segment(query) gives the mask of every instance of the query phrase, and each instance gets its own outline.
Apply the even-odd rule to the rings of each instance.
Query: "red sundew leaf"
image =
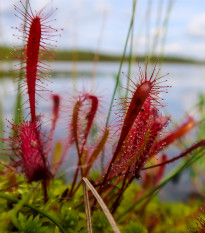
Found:
[[[85,100],[90,100],[91,102],[91,107],[86,117],[88,122],[87,121],[87,126],[85,131],[84,142],[85,140],[84,144],[85,144],[89,133],[92,125],[93,123],[94,118],[96,114],[98,107],[98,98],[96,96],[92,95],[89,95],[85,97]]]
[[[163,177],[166,166],[167,165],[162,165],[164,166],[160,166],[157,170],[156,168],[156,171],[147,172],[144,174],[142,175],[144,175],[142,183],[142,185],[145,189],[146,188],[150,187],[151,188],[156,187],[158,183],[159,183],[162,178]],[[160,163],[162,163],[166,161],[167,159],[167,155],[165,154],[163,154],[160,159]]]
[[[26,10],[26,8],[20,0],[21,5],[24,9],[18,8],[20,7],[15,6],[15,10],[20,14],[17,17],[26,22],[28,24],[24,27],[22,26],[18,29],[20,32],[24,32],[25,36],[25,45],[21,52],[21,56],[17,57],[25,62],[25,67],[22,67],[23,70],[25,70],[25,78],[24,83],[20,87],[27,91],[29,98],[29,103],[31,115],[31,121],[34,122],[36,121],[36,97],[37,91],[47,90],[42,86],[44,78],[42,76],[46,71],[48,67],[45,63],[40,60],[46,60],[42,56],[46,54],[52,56],[48,49],[50,45],[47,41],[51,41],[51,37],[56,36],[55,34],[57,30],[48,25],[47,24],[48,19],[52,13],[51,11],[44,15],[44,8],[35,15],[31,9],[30,2],[29,3],[29,11]]]
[[[139,157],[135,166],[135,175],[136,177],[140,177],[140,172],[143,168],[146,163],[151,156],[152,154],[154,142],[156,141],[159,135],[163,129],[165,126],[166,128],[169,118],[167,117],[159,117],[155,119],[150,130],[150,133],[149,138],[147,142],[146,146],[143,152],[142,156]]]
[[[37,15],[32,21],[30,27],[28,39],[27,43],[27,47],[26,56],[27,56],[26,63],[26,73],[28,92],[30,105],[32,122],[33,120],[34,122],[36,117],[35,108],[35,98],[36,86],[37,68],[39,52],[40,47],[41,31],[41,26],[40,19]]]
[[[138,115],[143,108],[142,107],[148,98],[153,107],[154,106],[160,105],[160,104],[157,99],[160,92],[164,91],[165,86],[158,85],[164,81],[160,81],[162,77],[157,77],[159,72],[159,70],[156,75],[154,75],[156,68],[156,64],[152,73],[150,77],[147,76],[147,65],[146,63],[145,69],[145,73],[143,73],[141,67],[139,68],[140,74],[140,81],[137,85],[132,81],[135,87],[135,91],[132,91],[133,94],[130,102],[126,110],[124,121],[122,125],[122,128],[117,146],[111,161],[106,174],[104,178],[104,182],[106,181],[113,165],[117,158],[119,154],[122,154],[123,148],[123,144],[125,141],[138,116]]]
[[[53,96],[52,94],[53,104],[53,118],[56,122],[56,118],[57,120],[59,115],[60,101],[60,96],[55,94]]]
[[[84,94],[79,96],[77,101],[74,106],[71,125],[72,133],[76,145],[78,156],[78,163],[71,189],[69,195],[72,196],[72,195],[79,171],[79,168],[81,168],[81,172],[82,174],[84,170],[80,167],[86,162],[88,153],[89,152],[84,149],[93,121],[97,111],[98,105],[98,99],[96,96],[88,94]],[[80,138],[81,140],[78,139]]]
[[[117,175],[123,171],[127,171],[125,170],[134,163],[134,165],[137,159],[143,152],[144,151],[147,140],[146,138],[149,133],[149,130],[151,126],[151,112],[150,108],[151,106],[150,101],[146,101],[144,105],[143,106],[143,111],[140,112],[136,120],[136,122],[133,126],[131,130],[123,144],[122,149],[120,154],[119,152],[117,159],[113,162],[112,167],[109,178],[114,176]]]
[[[80,158],[80,151],[78,137],[78,117],[80,109],[81,103],[80,101],[77,101],[75,105],[73,110],[72,123],[72,130],[73,136],[76,144],[79,160]]]
[[[152,106],[149,99],[143,104],[143,111],[140,112],[137,118],[135,123],[129,133],[123,145],[123,149],[121,155],[119,152],[118,157],[114,163],[113,163],[109,178],[113,177],[122,173],[125,173],[133,171],[133,174],[138,177],[141,170],[145,163],[149,158],[151,153],[153,144],[164,127],[167,125],[168,119],[167,117],[157,117],[157,113],[156,108]]]
[[[153,151],[153,156],[156,152],[157,153],[162,150],[168,146],[176,140],[180,138],[190,131],[195,125],[195,119],[194,121],[193,117],[189,116],[186,122],[180,126],[172,132],[166,136],[161,140],[160,141],[155,143]]]
[[[47,156],[44,151],[43,143],[41,139],[40,130],[41,125],[37,122],[22,121],[19,125],[15,125],[11,123],[11,129],[15,131],[15,136],[9,138],[5,140],[10,143],[15,156],[20,159],[15,163],[22,167],[29,182],[41,180],[46,180],[51,178],[52,176],[50,172],[47,160]]]
[[[54,132],[56,127],[56,123],[59,117],[60,101],[60,96],[58,95],[52,95],[53,103],[53,112],[52,127],[50,132],[49,141],[48,139],[47,153],[50,150],[52,141],[53,140]]]
[[[118,153],[121,146],[128,134],[130,130],[144,103],[148,97],[151,89],[151,86],[149,82],[146,82],[142,84],[139,86],[133,96],[131,101],[126,115],[125,118],[121,132],[119,142],[118,140],[118,145],[116,149],[117,152],[114,153]]]
[[[84,95],[78,97],[79,100],[75,103],[74,109],[73,107],[72,125],[71,125],[78,152],[80,158],[82,154],[91,128],[98,108],[98,99],[95,95],[84,94]],[[81,143],[79,143],[78,138],[80,137],[82,138]]]

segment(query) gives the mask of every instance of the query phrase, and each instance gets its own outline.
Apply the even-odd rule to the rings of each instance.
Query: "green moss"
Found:
[[[29,217],[25,216],[20,212],[18,216],[18,227],[17,225],[18,231],[16,232],[23,233],[44,233],[48,232],[48,227],[44,226],[42,221],[39,217],[39,216],[34,217],[32,216]]]
[[[147,229],[139,222],[132,222],[128,223],[125,227],[122,228],[122,233],[148,233]]]
[[[94,212],[92,216],[92,222],[93,232],[99,233],[98,232],[104,233],[109,232],[113,232],[108,221],[106,217],[102,211],[103,210],[98,210]]]

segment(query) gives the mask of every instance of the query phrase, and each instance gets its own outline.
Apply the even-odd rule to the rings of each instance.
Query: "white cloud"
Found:
[[[106,1],[98,2],[98,1],[94,3],[94,11],[96,11],[96,12],[101,14],[103,13],[110,14],[112,10],[112,7],[110,3]]]
[[[188,28],[188,33],[191,35],[201,37],[205,37],[205,13],[203,14],[202,14],[198,16],[193,19],[192,20],[189,25]]]
[[[182,46],[178,43],[169,43],[171,44],[167,44],[165,47],[165,53],[168,54],[172,55],[175,54],[173,55],[177,54],[181,54],[182,52]]]
[[[154,28],[152,28],[150,35],[151,36],[153,37],[158,36],[163,37],[165,33],[165,28],[161,26]]]

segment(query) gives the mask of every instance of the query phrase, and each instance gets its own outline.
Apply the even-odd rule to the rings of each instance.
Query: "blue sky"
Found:
[[[47,2],[51,2],[48,7],[59,8],[51,17],[56,18],[55,26],[64,29],[61,33],[61,37],[57,39],[59,48],[72,48],[76,47],[80,49],[95,50],[99,48],[101,52],[122,53],[127,33],[132,11],[132,0],[54,0],[50,1],[44,0],[30,0],[33,9],[37,11],[41,9]],[[205,59],[205,1],[201,0],[173,0],[172,10],[170,15],[164,50],[165,54],[177,56],[192,57],[201,59]],[[138,0],[135,17],[134,38],[134,51],[138,54],[143,54],[151,49],[156,33],[160,31],[159,43],[155,51],[158,54],[161,50],[163,31],[162,26],[170,0]],[[14,16],[14,12],[13,4],[20,6],[19,1],[15,0],[0,0],[0,42],[6,44],[15,44],[19,43],[12,34],[16,33],[10,26],[18,26],[20,22],[18,18]],[[161,5],[160,14],[158,14]],[[160,23],[157,25],[158,19]]]

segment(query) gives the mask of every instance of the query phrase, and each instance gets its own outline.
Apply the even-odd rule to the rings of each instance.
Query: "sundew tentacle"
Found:
[[[19,28],[15,28],[24,33],[26,37],[21,40],[25,41],[25,45],[21,50],[21,55],[17,57],[23,60],[23,64],[26,64],[22,68],[25,72],[25,78],[21,86],[22,90],[27,92],[29,99],[29,105],[31,116],[31,121],[34,122],[36,121],[36,105],[37,103],[36,98],[36,94],[40,96],[37,92],[48,90],[44,86],[43,80],[45,80],[45,74],[50,67],[44,63],[44,55],[54,56],[49,52],[49,48],[54,47],[48,42],[55,36],[58,30],[53,28],[48,24],[49,20],[48,19],[53,12],[54,11],[49,11],[48,13],[44,13],[45,7],[37,13],[35,15],[32,10],[29,1],[29,9],[27,10],[23,3],[20,0],[21,7],[15,6],[15,10],[19,13],[16,16],[27,23],[24,27],[22,23]]]
[[[48,141],[47,151],[48,153],[51,148],[51,145],[53,138],[56,126],[57,121],[59,117],[60,103],[61,99],[59,95],[55,94],[53,96],[52,94],[53,106],[53,113],[52,126],[50,132],[49,140]]]

